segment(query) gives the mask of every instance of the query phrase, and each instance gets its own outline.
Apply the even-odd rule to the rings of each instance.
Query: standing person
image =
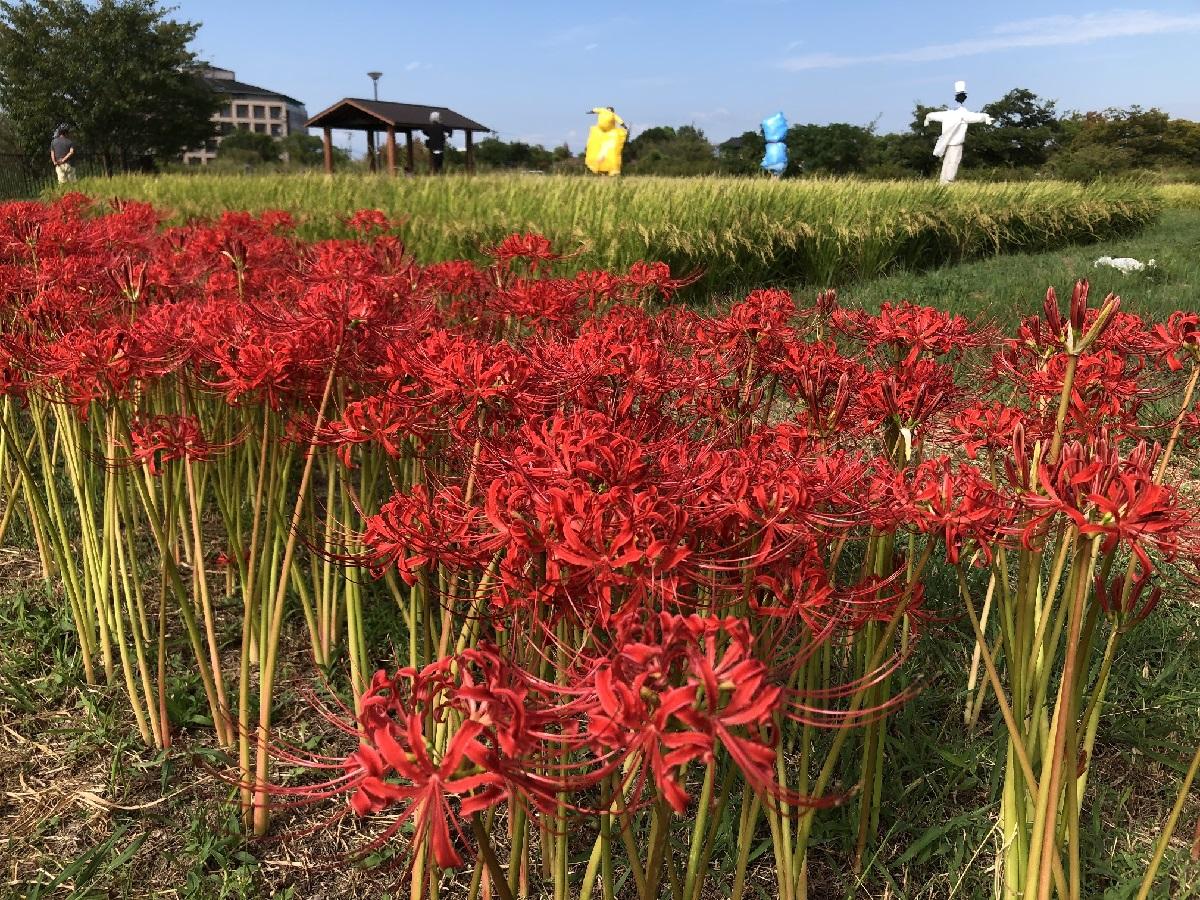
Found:
[[[927,126],[933,122],[941,122],[942,132],[933,150],[933,155],[943,159],[939,182],[945,184],[954,182],[962,157],[968,124],[992,124],[992,118],[986,114],[972,112],[963,105],[967,97],[965,81],[956,81],[955,86],[955,99],[958,105],[955,109],[928,113],[923,123]]]
[[[70,138],[70,129],[63,124],[56,131],[50,146],[50,156],[56,172],[58,183],[75,182],[76,176],[72,162],[76,154],[76,146]]]
[[[446,140],[446,130],[440,123],[440,112],[435,110],[429,113],[430,126],[422,130],[426,138],[426,147],[430,154],[430,166],[432,174],[440,174],[443,169]]]

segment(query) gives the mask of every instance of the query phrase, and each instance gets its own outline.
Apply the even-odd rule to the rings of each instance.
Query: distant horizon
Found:
[[[1136,8],[1107,8],[1079,2],[1046,5],[1016,0],[995,11],[973,7],[956,9],[953,31],[946,26],[944,6],[917,0],[902,10],[882,0],[866,0],[837,7],[793,0],[704,0],[642,4],[613,0],[599,18],[539,0],[511,11],[480,2],[462,2],[453,9],[336,6],[296,0],[282,16],[274,4],[227,0],[178,0],[172,17],[201,23],[193,48],[206,63],[234,71],[239,80],[298,98],[312,115],[344,97],[372,97],[369,70],[380,71],[380,100],[447,107],[492,127],[502,140],[581,150],[594,105],[614,105],[635,134],[649,127],[695,125],[715,144],[755,129],[764,117],[781,110],[792,124],[843,122],[890,132],[906,130],[915,102],[938,106],[952,102],[953,82],[967,80],[970,107],[978,108],[1019,87],[1056,102],[1059,114],[1135,106],[1161,109],[1176,118],[1200,119],[1200,93],[1185,63],[1200,32],[1200,9],[1192,2],[1159,2]],[[348,141],[355,154],[364,150],[361,134]],[[337,131],[335,142],[347,147],[346,132]]]

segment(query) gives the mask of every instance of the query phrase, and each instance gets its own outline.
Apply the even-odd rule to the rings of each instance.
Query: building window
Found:
[[[226,118],[232,118],[233,112],[232,113],[233,108],[231,103],[225,103],[222,107],[219,113],[220,116]]]
[[[270,132],[272,136],[276,137],[280,137],[282,134],[282,128],[280,124],[276,123],[272,123],[270,127]]]
[[[270,106],[270,119],[280,119],[282,116],[282,108],[279,106]]]
[[[265,107],[262,105],[254,105],[253,112],[255,119],[265,119]]]
[[[247,131],[250,127],[248,123],[243,122],[239,122],[237,125],[237,129],[243,131]]]
[[[236,113],[238,118],[249,118],[249,105],[240,103],[236,105]]]
[[[255,133],[266,133],[266,123],[255,123],[254,128]]]
[[[235,125],[230,122],[221,122],[219,126],[219,133],[222,135],[226,135],[232,133],[235,129]]]
[[[217,152],[218,143],[215,139],[211,139],[205,142],[205,150],[209,153],[213,153]]]

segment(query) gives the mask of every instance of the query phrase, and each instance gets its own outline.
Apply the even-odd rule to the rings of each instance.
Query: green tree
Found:
[[[717,148],[718,169],[724,174],[737,175],[753,175],[761,172],[761,164],[765,151],[765,139],[760,131],[748,131],[722,142]]]
[[[1133,106],[1128,109],[1113,109],[1070,116],[1063,121],[1062,151],[1052,161],[1052,169],[1059,177],[1082,180],[1133,170],[1200,166],[1200,124],[1186,120],[1173,119],[1164,111]]]
[[[554,154],[542,146],[519,141],[505,142],[497,138],[486,138],[475,147],[476,162],[483,168],[506,168],[545,171],[550,169],[556,158]]]
[[[8,114],[0,109],[0,156],[10,157],[16,155],[20,155],[22,151],[18,134],[14,123]]]
[[[718,171],[716,151],[700,129],[690,124],[678,128],[659,126],[645,130],[626,144],[624,169],[632,174],[685,175],[709,174]]]
[[[928,176],[933,172],[940,163],[932,154],[932,150],[940,133],[940,126],[936,123],[926,126],[924,122],[926,114],[939,108],[916,103],[908,131],[883,135],[878,142],[879,157],[871,172],[872,175],[891,177],[910,177],[914,175]]]
[[[278,142],[277,153],[285,154],[289,165],[307,168],[320,167],[324,165],[324,151],[322,138],[301,131],[294,131]],[[344,148],[332,147],[333,159],[335,166],[343,165],[351,160]],[[220,149],[224,150],[224,140]],[[255,135],[260,138],[267,135]]]
[[[796,170],[802,166],[805,172],[840,175],[861,173],[878,160],[878,139],[872,128],[844,123],[832,123],[824,125],[812,124],[791,126],[785,139],[789,155],[789,169]]]
[[[69,123],[83,153],[96,155],[107,170],[129,167],[147,155],[166,160],[203,143],[214,133],[210,119],[220,101],[198,76],[199,60],[188,48],[199,25],[174,21],[155,0],[100,0],[92,5],[82,0],[0,0],[0,104],[13,118],[23,150],[31,161],[47,157],[49,140],[57,124]]]
[[[256,164],[279,162],[282,148],[279,141],[267,134],[254,132],[247,129],[237,129],[224,137],[219,145],[218,154],[219,159]]]
[[[971,129],[969,148],[963,163],[972,168],[1032,169],[1040,167],[1048,161],[1062,132],[1062,127],[1055,110],[1055,100],[1043,101],[1033,92],[1023,88],[1016,88],[1005,94],[1001,99],[982,107],[982,111],[994,117],[994,125]]]

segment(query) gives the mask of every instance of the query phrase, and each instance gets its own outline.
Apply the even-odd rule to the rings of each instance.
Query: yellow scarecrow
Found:
[[[598,107],[590,111],[598,117],[596,123],[591,127],[586,147],[585,162],[587,166],[593,173],[613,176],[620,175],[623,149],[627,135],[627,130],[623,121],[611,107]]]

